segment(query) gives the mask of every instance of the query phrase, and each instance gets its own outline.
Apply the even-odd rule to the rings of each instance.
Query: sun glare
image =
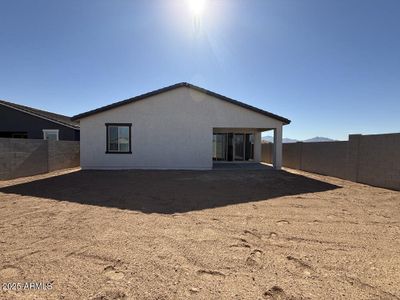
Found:
[[[198,17],[202,15],[204,11],[206,3],[206,0],[187,0],[188,2],[189,7],[191,12],[194,16]]]

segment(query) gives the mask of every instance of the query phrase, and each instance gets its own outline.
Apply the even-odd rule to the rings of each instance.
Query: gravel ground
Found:
[[[333,178],[290,170],[280,172],[271,170],[157,171],[88,171],[70,170],[40,176],[0,182],[0,267],[1,299],[400,299],[400,192],[377,188]],[[8,283],[22,283],[20,291],[8,290]],[[42,289],[27,288],[27,283],[43,283]]]

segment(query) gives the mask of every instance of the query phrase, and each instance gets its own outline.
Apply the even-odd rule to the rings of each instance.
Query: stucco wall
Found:
[[[50,141],[31,139],[16,139],[0,138],[0,180],[4,180],[27,176],[30,176],[60,169],[75,167],[79,166],[79,142],[73,141]]]
[[[85,169],[123,169],[128,168],[161,169],[212,169],[212,138],[213,128],[241,128],[268,129],[282,126],[281,122],[263,115],[185,87],[181,87],[143,100],[116,108],[84,118],[80,120],[81,136],[81,167]],[[105,123],[132,123],[132,154],[106,154],[106,128]],[[260,149],[255,150],[255,155],[260,160]],[[257,144],[260,145],[260,135],[256,135]]]
[[[400,134],[383,134],[381,135],[349,135],[349,141],[337,142],[283,144],[283,165],[287,167],[332,176],[381,187],[400,190]],[[272,144],[267,144],[263,147],[262,160],[271,164],[271,158]]]

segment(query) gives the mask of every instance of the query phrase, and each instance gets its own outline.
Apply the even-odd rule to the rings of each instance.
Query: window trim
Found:
[[[132,154],[131,148],[132,140],[132,136],[131,131],[132,123],[105,123],[106,131],[106,149],[105,153],[108,154]],[[123,151],[125,152],[117,151],[109,151],[109,126],[121,126],[128,127],[129,129],[129,151]]]
[[[57,136],[56,141],[59,141],[59,129],[42,129],[43,135],[43,140],[49,140],[44,137],[46,137],[46,133],[56,133]]]

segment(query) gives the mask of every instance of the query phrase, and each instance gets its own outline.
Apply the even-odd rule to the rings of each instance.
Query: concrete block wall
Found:
[[[31,175],[41,174],[47,172],[48,167],[47,162],[47,146],[45,142],[41,140],[10,139],[5,138],[0,138],[0,180],[8,179]]]
[[[361,137],[360,133],[355,135],[349,135],[348,147],[347,154],[347,166],[346,164],[347,172],[347,176],[348,177],[344,178],[352,181],[357,182],[358,178],[359,166],[359,161],[360,143]]]
[[[383,187],[400,190],[400,134],[386,134],[382,135],[371,135],[361,136],[359,143],[357,182]]]
[[[299,142],[301,143],[285,144],[283,146],[283,165],[287,167],[297,169],[301,169],[302,163],[302,157],[303,143]]]
[[[262,162],[271,163],[272,165],[273,153],[273,144],[271,143],[262,143],[261,146],[261,160]]]
[[[400,190],[400,134],[362,135],[349,135],[349,141],[312,143],[297,143],[283,144],[283,166],[306,171],[340,178],[381,187]],[[262,148],[262,161],[271,163],[271,155],[274,144],[264,144]]]
[[[297,144],[301,144],[300,150],[297,150],[297,157],[295,158],[300,160],[300,165],[299,169],[310,172],[342,178],[347,178],[347,142],[320,142],[318,143],[295,143]]]
[[[57,170],[62,169],[78,166],[80,165],[80,151],[79,142],[71,141],[48,141],[48,170],[49,172]]]
[[[75,167],[79,166],[79,142],[71,141],[48,141],[36,139],[16,139],[0,138],[0,180],[5,180],[34,175],[41,174],[60,169]]]

